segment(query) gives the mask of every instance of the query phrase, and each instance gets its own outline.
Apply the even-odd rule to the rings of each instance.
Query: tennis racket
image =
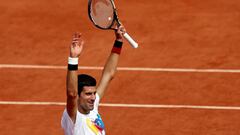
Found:
[[[113,26],[120,26],[121,24],[121,23],[118,18],[116,7],[113,0],[88,0],[88,12],[90,20],[91,20],[96,27],[104,30],[108,30],[110,29],[115,30],[115,27]],[[125,32],[123,35],[126,40],[131,44],[133,48],[137,48],[138,46],[138,44]]]

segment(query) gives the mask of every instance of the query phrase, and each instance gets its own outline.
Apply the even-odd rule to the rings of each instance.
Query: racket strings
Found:
[[[114,12],[113,5],[112,5],[110,0],[92,0],[92,2],[90,6],[90,13],[91,11],[90,15],[92,19],[95,24],[96,25],[102,28],[106,29],[111,27],[113,23],[114,19]]]

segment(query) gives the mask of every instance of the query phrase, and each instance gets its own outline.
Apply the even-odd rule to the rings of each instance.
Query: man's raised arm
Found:
[[[75,123],[76,119],[76,115],[78,106],[77,107],[78,91],[78,79],[77,75],[78,65],[78,59],[82,51],[83,45],[83,40],[81,39],[81,35],[77,33],[75,33],[73,38],[72,43],[70,46],[70,55],[68,59],[68,63],[67,80],[67,88],[66,92],[67,96],[67,110],[68,114],[74,123]]]
[[[97,92],[101,99],[103,97],[104,93],[108,86],[110,82],[113,78],[116,72],[117,68],[118,60],[119,60],[119,56],[121,52],[123,40],[123,36],[122,36],[125,31],[125,29],[122,25],[115,30],[115,34],[116,38],[115,42],[110,55],[108,58],[103,70],[99,85],[98,84],[97,91]]]

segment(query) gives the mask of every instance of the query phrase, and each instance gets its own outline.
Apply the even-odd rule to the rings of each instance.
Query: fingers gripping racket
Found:
[[[121,23],[118,18],[116,8],[113,0],[88,0],[88,12],[90,19],[96,27],[102,29],[106,30],[113,29],[111,30],[116,30],[114,26],[120,26],[121,24]],[[131,44],[133,48],[137,48],[138,46],[138,44],[125,32],[123,35],[126,40]]]

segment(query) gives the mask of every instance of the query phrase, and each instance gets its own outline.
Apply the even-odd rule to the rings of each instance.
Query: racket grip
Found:
[[[138,43],[137,43],[126,33],[123,34],[123,35],[126,40],[130,43],[133,48],[138,48]]]

